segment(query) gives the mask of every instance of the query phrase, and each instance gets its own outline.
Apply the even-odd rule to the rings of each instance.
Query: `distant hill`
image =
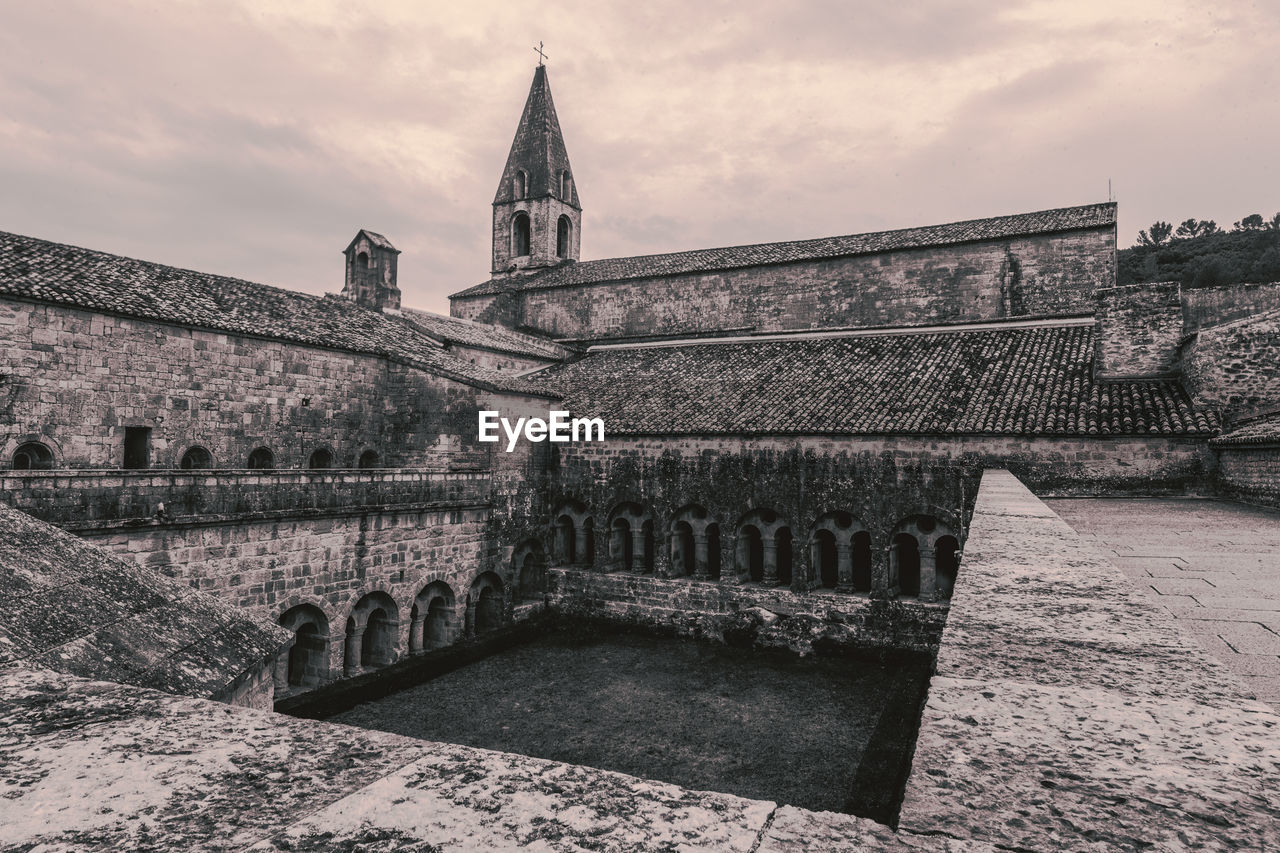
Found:
[[[1264,220],[1260,214],[1253,214],[1236,223],[1230,231],[1219,230],[1213,221],[1186,220],[1176,228],[1165,222],[1157,222],[1141,232],[1135,246],[1117,251],[1118,284],[1158,281],[1181,281],[1186,287],[1200,287],[1247,282],[1280,282],[1280,212],[1268,220]]]

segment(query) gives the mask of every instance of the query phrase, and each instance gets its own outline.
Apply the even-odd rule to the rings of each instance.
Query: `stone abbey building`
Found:
[[[813,621],[854,647],[936,649],[953,590],[964,581],[975,496],[984,469],[1005,468],[1038,494],[1224,494],[1275,505],[1280,499],[1279,284],[1184,290],[1175,282],[1116,287],[1116,204],[1103,203],[877,233],[623,258],[579,260],[585,215],[543,66],[538,67],[494,200],[490,278],[452,296],[448,318],[401,304],[399,252],[385,235],[360,229],[346,248],[341,293],[322,297],[0,232],[0,492],[10,549],[1,568],[19,600],[0,660],[258,706],[479,636],[568,601],[689,635],[755,607]],[[605,442],[521,443],[513,453],[477,439],[478,412],[545,417],[551,409],[604,420]],[[54,562],[33,555],[40,541],[75,565],[86,542],[112,553],[140,592],[101,589],[105,568],[46,583]],[[147,612],[174,622],[157,634]]]
[[[1258,295],[1231,288],[1183,293],[1177,284],[1115,286],[1116,205],[1098,204],[887,232],[626,258],[579,261],[584,214],[545,73],[539,66],[494,198],[491,278],[453,295],[450,318],[401,305],[397,249],[385,236],[361,229],[346,248],[342,293],[323,298],[12,234],[0,234],[0,325],[10,357],[0,381],[6,502],[289,628],[296,640],[277,665],[277,694],[361,672],[517,618],[593,575],[595,593],[620,610],[673,599],[712,612],[788,592],[794,607],[855,612],[877,598],[910,601],[933,620],[957,578],[969,502],[983,467],[1006,466],[1032,487],[1067,493],[1225,491],[1274,497],[1273,435],[1264,416],[1225,436],[1223,428],[1278,401],[1273,354],[1276,315],[1246,311]],[[478,410],[535,415],[559,408],[605,421],[605,443],[523,444],[513,454],[477,440]],[[670,619],[683,605],[653,606],[653,619]]]

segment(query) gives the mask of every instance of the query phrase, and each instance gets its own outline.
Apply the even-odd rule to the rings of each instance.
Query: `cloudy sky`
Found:
[[[1225,226],[1247,214],[1280,211],[1276,148],[1280,121],[1280,10],[1274,3],[1117,0],[1062,2],[801,2],[649,0],[643,3],[379,2],[242,2],[0,0],[0,229],[318,293],[341,289],[341,250],[360,226],[383,232],[401,249],[400,282],[408,304],[447,312],[447,294],[488,278],[490,205],[537,59],[532,46],[545,41],[550,80],[584,209],[583,259],[883,230],[1107,200],[1109,178],[1120,206],[1120,246],[1155,219],[1212,218]]]

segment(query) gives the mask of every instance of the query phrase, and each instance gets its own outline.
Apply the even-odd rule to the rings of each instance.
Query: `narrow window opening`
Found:
[[[568,216],[563,215],[559,217],[557,228],[557,256],[563,259],[569,257],[570,252],[572,224]]]
[[[512,229],[512,254],[517,257],[530,256],[531,236],[529,216],[525,213],[521,212],[514,217]]]

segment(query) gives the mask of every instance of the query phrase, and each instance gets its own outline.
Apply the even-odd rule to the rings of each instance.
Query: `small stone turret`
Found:
[[[397,285],[397,267],[399,251],[383,235],[361,229],[345,250],[346,264],[345,280],[342,295],[361,305],[382,311],[398,312],[401,304],[401,293]]]

